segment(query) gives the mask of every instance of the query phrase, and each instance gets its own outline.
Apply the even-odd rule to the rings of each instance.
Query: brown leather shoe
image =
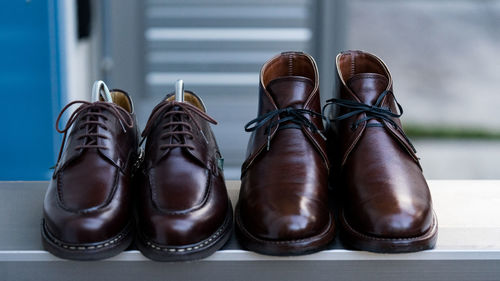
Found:
[[[359,51],[347,51],[338,55],[336,61],[340,99],[333,99],[328,101],[338,106],[336,121],[337,139],[328,144],[338,150],[339,174],[342,206],[339,216],[342,228],[341,237],[345,245],[358,249],[379,252],[410,252],[433,248],[437,238],[437,221],[432,208],[431,196],[414,148],[402,129],[399,118],[402,113],[402,108],[396,100],[392,91],[392,78],[385,64],[377,56]]]
[[[334,239],[334,225],[333,216],[328,205],[327,183],[329,164],[325,147],[325,140],[321,132],[323,128],[322,117],[319,113],[320,109],[320,102],[317,67],[312,56],[299,52],[285,52],[271,59],[262,68],[260,76],[260,93],[258,117],[246,125],[246,131],[252,131],[247,152],[247,158],[242,167],[242,184],[236,212],[237,233],[241,243],[247,249],[261,253],[273,255],[293,255],[304,254],[321,250]]]
[[[128,94],[120,90],[113,90],[109,92],[111,98],[110,102],[100,101],[93,102],[79,101],[71,102],[62,111],[57,120],[56,127],[64,111],[74,104],[81,104],[70,117],[65,128],[61,130],[57,127],[58,132],[64,133],[64,139],[56,166],[45,197],[42,227],[42,240],[44,248],[58,257],[79,260],[93,260],[106,258],[118,254],[129,246],[132,241],[133,214],[132,209],[131,172],[137,156],[138,135],[132,102]]]
[[[145,159],[142,170],[138,200],[138,232],[137,247],[148,258],[159,261],[193,260],[209,256],[224,245],[230,237],[232,230],[232,208],[227,193],[222,170],[222,158],[209,123],[217,124],[215,120],[208,116],[204,105],[199,97],[193,93],[186,91],[184,101],[175,101],[175,94],[170,94],[154,108],[142,136],[147,138],[145,149]]]

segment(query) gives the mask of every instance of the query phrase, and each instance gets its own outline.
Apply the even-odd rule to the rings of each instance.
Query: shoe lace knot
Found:
[[[351,125],[351,130],[355,130],[363,123],[373,119],[385,120],[401,133],[401,134],[416,153],[416,150],[412,143],[406,135],[403,130],[392,118],[400,118],[403,113],[403,108],[396,99],[392,91],[386,90],[380,94],[376,101],[372,106],[364,103],[351,100],[333,98],[328,100],[323,108],[323,113],[328,106],[337,105],[337,106],[347,108],[349,111],[332,119],[332,121],[339,121],[344,120],[356,115],[363,114],[363,112],[366,116],[359,119]],[[392,112],[390,108],[381,106],[383,98],[391,94],[398,108],[399,113]],[[383,127],[384,125],[380,123],[372,123],[366,125],[370,127]]]
[[[272,128],[277,126],[279,130],[291,128],[300,129],[304,127],[307,128],[313,132],[319,134],[322,138],[326,140],[326,138],[318,127],[309,119],[305,116],[307,115],[320,117],[326,121],[326,118],[321,114],[311,110],[299,108],[288,107],[285,108],[273,110],[261,115],[247,123],[244,127],[246,132],[251,132],[265,126],[265,133],[267,136],[267,151],[270,151],[271,133]]]

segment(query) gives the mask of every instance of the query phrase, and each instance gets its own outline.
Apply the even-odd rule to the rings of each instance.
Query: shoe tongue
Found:
[[[305,77],[299,76],[288,76],[277,78],[269,82],[266,88],[273,98],[278,108],[284,108],[288,107],[299,108],[303,108],[303,105],[313,90],[314,88],[314,82],[310,79]]]
[[[381,93],[387,89],[388,84],[388,80],[385,76],[375,73],[361,73],[353,76],[346,82],[347,86],[351,89],[362,102],[371,105],[375,103],[378,97]]]

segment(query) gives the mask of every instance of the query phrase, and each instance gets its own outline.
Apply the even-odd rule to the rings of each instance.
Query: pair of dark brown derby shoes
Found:
[[[247,158],[242,167],[241,188],[235,215],[236,230],[241,244],[249,250],[269,255],[295,255],[311,253],[326,248],[335,237],[337,228],[345,247],[377,252],[414,252],[434,247],[437,237],[437,223],[432,206],[431,196],[414,148],[402,129],[399,118],[403,109],[396,100],[392,91],[392,79],[386,66],[377,56],[359,51],[348,51],[339,54],[336,59],[337,75],[337,93],[340,98],[329,100],[326,105],[336,109],[331,124],[324,135],[324,116],[321,112],[319,89],[318,72],[314,59],[309,55],[299,52],[285,52],[269,60],[261,69],[258,117],[247,124],[245,129],[252,132],[247,151]],[[328,185],[329,177],[332,189],[329,193]]]
[[[68,104],[60,114],[57,123],[66,109],[75,104],[81,104],[69,118],[66,128],[57,131],[64,133],[64,141],[55,170],[45,197],[42,226],[42,241],[45,249],[59,257],[78,260],[96,260],[114,256],[130,246],[135,238],[137,248],[146,256],[154,260],[168,261],[200,259],[211,254],[224,245],[231,235],[233,222],[232,209],[225,185],[221,163],[221,156],[209,123],[217,123],[206,114],[205,106],[200,98],[192,92],[181,90],[169,95],[155,107],[142,134],[146,141],[143,157],[140,156],[138,129],[132,102],[128,94],[120,90],[109,91],[103,83],[97,83],[93,89],[94,102],[79,101]],[[176,100],[180,93],[184,98]]]

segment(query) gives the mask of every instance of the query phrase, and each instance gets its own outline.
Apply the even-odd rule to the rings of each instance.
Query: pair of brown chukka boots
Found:
[[[236,229],[242,245],[246,248],[261,253],[273,255],[295,255],[315,252],[327,247],[334,238],[336,229],[340,232],[341,239],[345,247],[377,252],[414,252],[434,247],[437,237],[437,222],[433,211],[430,193],[413,146],[403,131],[399,118],[403,112],[393,93],[391,76],[385,64],[377,56],[359,51],[348,51],[339,54],[336,59],[338,85],[337,94],[340,98],[327,101],[326,107],[335,107],[336,111],[330,127],[323,133],[324,117],[321,113],[319,89],[318,72],[314,59],[309,55],[298,52],[285,52],[269,60],[261,69],[258,117],[247,124],[246,130],[252,132],[248,147],[247,158],[242,167],[242,185],[235,215]],[[329,173],[333,192],[329,193],[328,185]],[[334,223],[334,212],[337,218]]]

